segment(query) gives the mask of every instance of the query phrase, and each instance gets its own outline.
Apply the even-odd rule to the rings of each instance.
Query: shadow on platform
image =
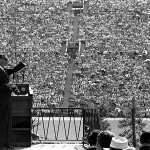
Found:
[[[32,145],[30,146],[32,147],[17,147],[13,150],[42,150],[40,149],[47,150],[85,150],[85,147],[81,144],[34,144]]]

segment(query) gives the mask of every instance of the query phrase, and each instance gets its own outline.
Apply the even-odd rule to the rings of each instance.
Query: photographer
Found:
[[[25,65],[21,62],[16,66],[12,69],[8,69],[4,68],[8,65],[8,58],[4,55],[0,55],[0,149],[8,148],[13,149],[13,148],[10,144],[10,136],[11,130],[10,132],[11,126],[11,99],[11,93],[13,92],[18,93],[19,91],[15,85],[9,83],[9,75],[13,74],[14,73],[19,71],[25,67]]]

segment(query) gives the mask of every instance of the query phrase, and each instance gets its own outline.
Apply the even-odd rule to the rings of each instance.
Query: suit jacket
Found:
[[[87,150],[96,150],[96,146],[91,146],[86,149]]]
[[[7,87],[7,85],[9,82],[9,75],[13,74],[13,73],[17,72],[26,66],[22,63],[20,63],[12,69],[4,69],[0,67],[0,104],[3,105],[10,105],[11,103],[10,99],[11,97],[12,90],[11,89]]]
[[[96,150],[96,146],[95,148],[88,148],[85,150]]]
[[[140,150],[150,150],[150,146],[143,146],[138,149]]]

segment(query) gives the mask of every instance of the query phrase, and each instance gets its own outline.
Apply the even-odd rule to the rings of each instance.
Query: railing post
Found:
[[[84,146],[85,133],[85,110],[86,109],[82,108],[83,121],[83,144]]]
[[[136,137],[135,124],[135,108],[132,108],[131,113],[132,111],[132,123],[133,137],[133,146],[136,147]]]
[[[136,147],[136,131],[135,127],[136,129],[135,125],[136,121],[135,120],[136,115],[135,114],[135,99],[133,96],[132,101],[132,107],[131,112],[132,116],[131,120],[132,118],[132,124],[133,138],[133,146]]]

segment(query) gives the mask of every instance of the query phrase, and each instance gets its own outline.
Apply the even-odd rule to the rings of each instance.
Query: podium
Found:
[[[33,94],[29,92],[29,84],[17,84],[17,86],[20,91],[19,95],[12,95],[11,98],[12,107],[11,116],[11,128],[10,141],[12,146],[17,147],[30,147],[31,145],[31,111],[33,98]]]

